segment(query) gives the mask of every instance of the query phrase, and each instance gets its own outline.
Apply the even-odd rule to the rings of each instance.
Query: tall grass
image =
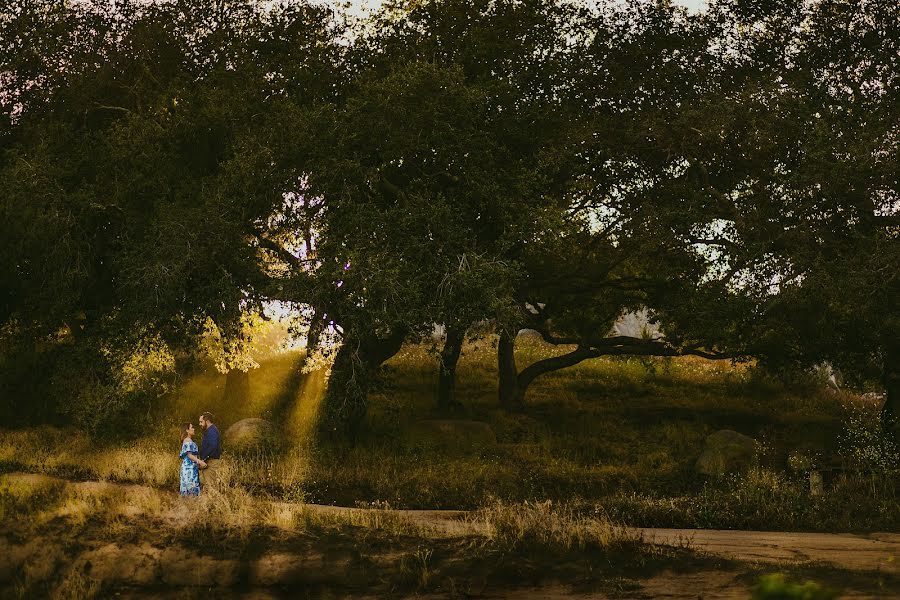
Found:
[[[0,475],[0,526],[14,539],[30,541],[17,560],[18,580],[11,588],[0,587],[0,595],[10,591],[13,597],[94,598],[110,596],[132,580],[121,580],[120,570],[103,567],[92,571],[85,562],[92,556],[110,560],[121,550],[133,552],[145,571],[171,567],[172,550],[202,553],[213,570],[265,563],[270,558],[284,557],[314,566],[321,556],[334,585],[348,585],[346,569],[353,572],[353,585],[379,597],[392,597],[405,592],[429,592],[471,579],[491,579],[505,589],[522,585],[521,574],[539,578],[552,565],[580,571],[580,577],[599,577],[644,563],[653,554],[638,537],[604,519],[589,518],[569,507],[546,502],[511,505],[496,502],[446,529],[387,508],[352,509],[323,507],[281,502],[255,495],[231,484],[227,474],[198,498],[182,498],[146,487],[94,482],[65,482],[40,475]]]
[[[279,354],[248,374],[246,399],[224,401],[225,376],[213,373],[195,375],[156,406],[138,440],[115,444],[101,436],[90,438],[74,430],[47,427],[0,432],[0,468],[149,485],[176,492],[178,473],[178,423],[211,409],[222,432],[239,419],[259,416],[273,420],[276,428],[260,449],[244,454],[229,453],[227,434],[223,440],[231,485],[251,495],[287,501],[346,505],[384,503],[397,508],[479,509],[499,502],[520,505],[548,500],[604,506],[619,519],[635,524],[804,528],[873,528],[898,525],[896,477],[886,474],[867,488],[851,477],[832,484],[824,499],[810,498],[801,475],[789,471],[789,456],[814,455],[823,463],[841,462],[848,406],[859,402],[858,397],[810,385],[790,387],[760,375],[752,365],[687,357],[669,360],[601,358],[538,379],[529,391],[525,411],[512,414],[498,409],[496,398],[496,350],[489,339],[465,346],[458,370],[458,395],[464,409],[448,416],[435,407],[436,362],[427,346],[408,345],[388,363],[387,385],[372,397],[366,430],[353,448],[321,444],[315,439],[316,421],[326,382],[321,372],[303,375],[297,370],[298,353]],[[738,430],[761,441],[757,469],[744,476],[711,481],[694,473],[693,465],[708,434],[723,428]],[[487,422],[499,443],[458,449],[450,440],[424,440],[413,432],[418,420],[447,417]],[[524,336],[516,346],[519,365],[565,351]],[[863,419],[875,419],[871,410]]]
[[[591,517],[565,503],[560,504],[549,500],[541,502],[526,502],[517,504],[493,503],[473,513],[468,519],[482,527],[489,539],[502,549],[513,552],[525,549],[534,551],[561,552],[582,551],[587,549],[604,550],[636,546],[641,542],[640,537],[631,530],[615,524],[606,517]]]
[[[894,477],[882,475],[877,482],[877,489],[873,489],[871,476],[856,474],[841,475],[829,485],[825,496],[817,497],[810,496],[807,478],[756,467],[744,474],[734,474],[710,480],[697,492],[675,496],[665,496],[635,493],[612,495],[597,503],[594,510],[601,514],[649,527],[790,530],[833,532],[844,531],[896,531],[900,526],[900,496],[896,493]]]

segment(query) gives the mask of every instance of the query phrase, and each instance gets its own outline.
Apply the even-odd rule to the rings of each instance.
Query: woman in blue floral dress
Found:
[[[200,492],[199,470],[201,466],[205,466],[205,464],[198,456],[198,448],[192,437],[196,431],[192,423],[183,423],[181,436],[182,442],[180,454],[181,461],[180,482],[180,496],[199,496]]]

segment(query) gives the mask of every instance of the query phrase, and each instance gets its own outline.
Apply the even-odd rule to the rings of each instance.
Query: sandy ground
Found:
[[[900,533],[843,534],[710,530],[656,529],[640,529],[648,542],[670,545],[686,544],[692,548],[718,555],[744,561],[780,563],[804,563],[808,562],[827,563],[846,570],[857,571],[878,571],[900,575]]]

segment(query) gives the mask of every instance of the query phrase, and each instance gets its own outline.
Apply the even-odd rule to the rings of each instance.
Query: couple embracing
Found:
[[[182,442],[180,454],[181,461],[180,482],[180,496],[199,496],[201,490],[200,475],[200,469],[209,469],[221,455],[221,448],[219,431],[212,420],[212,416],[209,412],[205,412],[199,416],[199,424],[204,432],[199,450],[193,439],[196,430],[191,422],[182,424],[181,438]]]

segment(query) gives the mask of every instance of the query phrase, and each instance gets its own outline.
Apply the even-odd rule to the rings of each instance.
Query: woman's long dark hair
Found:
[[[184,439],[188,437],[189,436],[188,429],[190,428],[191,424],[191,423],[187,422],[189,423],[183,423],[181,427],[181,442],[183,443]]]

